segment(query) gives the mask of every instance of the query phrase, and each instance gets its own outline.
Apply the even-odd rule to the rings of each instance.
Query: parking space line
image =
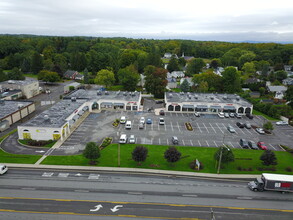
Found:
[[[160,125],[158,123],[158,129],[160,132]]]
[[[237,130],[242,130],[240,131],[244,134],[246,133],[240,128]]]
[[[231,145],[228,146],[232,146],[230,147],[235,148],[231,142],[227,142]]]
[[[202,132],[200,128],[198,123],[196,121],[197,126],[199,129],[202,134]]]
[[[172,131],[174,131],[172,122],[169,123],[171,123],[171,127]]]
[[[252,135],[252,134],[249,129],[246,129],[246,131]]]
[[[199,140],[198,141],[200,147],[201,145],[201,144]]]
[[[165,132],[166,130],[166,124],[164,124]]]
[[[223,134],[224,134],[224,133],[218,124],[217,122],[216,124],[217,126]]]
[[[193,146],[193,144],[192,140],[190,140],[191,146]]]
[[[205,126],[204,122],[203,124],[206,129],[208,133],[211,133],[207,130],[209,129]]]
[[[209,148],[209,146],[208,141],[206,139],[206,142]]]
[[[178,130],[181,131],[180,127],[178,122],[177,121]]]
[[[161,141],[159,137],[159,145],[161,145]]]
[[[169,140],[167,138],[167,145],[169,145]]]
[[[269,144],[275,151],[276,149],[273,145]]]
[[[211,123],[209,123],[211,127],[214,131],[216,133],[217,133],[213,126],[212,127]]]
[[[216,142],[215,140],[214,142],[216,147],[218,147],[217,143]]]
[[[183,139],[182,138],[182,142],[185,147],[185,143]]]

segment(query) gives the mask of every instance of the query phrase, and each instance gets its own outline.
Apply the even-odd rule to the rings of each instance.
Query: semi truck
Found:
[[[274,174],[264,173],[261,175],[262,176],[255,179],[255,180],[248,183],[249,190],[250,189],[254,191],[262,191],[267,190],[285,192],[293,192],[293,175],[288,175]]]

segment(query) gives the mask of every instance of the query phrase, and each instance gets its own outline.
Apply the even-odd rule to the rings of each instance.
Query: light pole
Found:
[[[221,147],[219,160],[218,165],[217,174],[219,174],[221,165],[223,150],[225,146],[225,148],[229,151],[231,150],[225,145],[223,145],[223,147]]]

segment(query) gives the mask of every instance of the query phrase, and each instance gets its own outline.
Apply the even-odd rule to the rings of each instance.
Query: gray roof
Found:
[[[77,100],[73,102],[74,101],[68,100],[63,100],[59,102],[53,106],[49,109],[43,112],[27,122],[23,124],[23,126],[40,127],[54,127],[59,128],[66,123],[66,118],[68,117],[83,104],[83,103],[87,101],[85,99],[81,100]]]
[[[30,78],[25,79],[27,80],[10,80],[2,82],[0,82],[0,85],[12,84],[23,85],[28,85],[36,82],[38,81]]]
[[[86,90],[80,89],[72,93],[65,97],[63,98],[67,99],[72,97],[76,97],[78,99],[85,99],[94,101],[95,100],[114,100],[131,101],[136,102],[140,101],[140,92],[134,92],[114,91],[108,91],[90,90]],[[98,94],[99,91],[99,96]]]
[[[268,86],[268,90],[271,92],[283,92],[287,90],[287,87],[283,86]]]
[[[245,106],[252,106],[252,104],[237,95],[233,94],[224,94],[204,93],[183,93],[185,92],[178,93],[170,92],[166,92],[165,95],[168,103],[173,102],[178,103],[189,102],[199,103],[197,102],[206,103],[216,103],[223,104],[221,103],[234,104],[239,104]]]
[[[64,77],[70,77],[68,78],[72,77],[72,75],[76,72],[78,71],[71,70],[67,70],[64,74]]]
[[[5,100],[1,100],[0,103],[0,119],[4,118],[13,113],[17,111],[22,107],[25,107],[33,103],[34,102],[28,101],[17,101]]]

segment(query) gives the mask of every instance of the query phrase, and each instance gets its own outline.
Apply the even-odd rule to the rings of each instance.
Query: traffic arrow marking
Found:
[[[34,152],[40,153],[44,153],[46,151],[41,150],[40,151],[36,151]]]
[[[115,212],[119,210],[118,208],[122,208],[124,206],[122,205],[116,205],[115,207],[110,210],[113,212]]]
[[[78,173],[79,174],[75,174],[75,176],[82,176],[82,174]]]
[[[98,205],[97,206],[96,204],[95,209],[90,209],[91,213],[92,212],[98,211],[100,208],[104,207],[100,204]]]

